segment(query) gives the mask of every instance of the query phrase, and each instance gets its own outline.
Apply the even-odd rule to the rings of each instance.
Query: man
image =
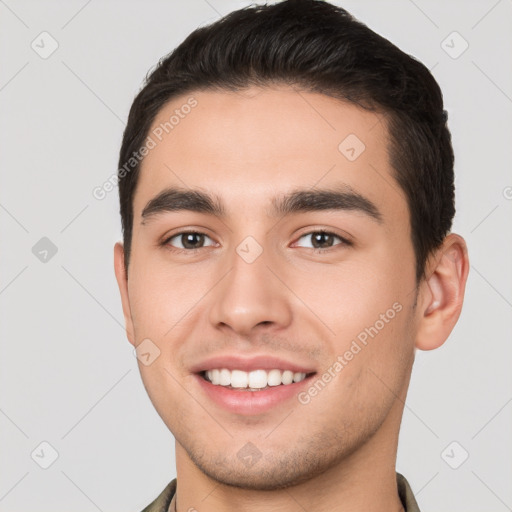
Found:
[[[407,480],[395,470],[399,429],[416,349],[433,350],[445,342],[460,315],[469,265],[465,240],[450,231],[454,211],[453,153],[440,88],[426,67],[332,4],[315,0],[289,0],[266,6],[255,6],[233,12],[212,25],[196,30],[154,69],[132,105],[120,152],[119,187],[124,241],[115,245],[115,265],[129,342],[136,347],[141,375],[151,401],[176,440],[176,477],[144,511],[313,510],[317,511],[419,511]]]

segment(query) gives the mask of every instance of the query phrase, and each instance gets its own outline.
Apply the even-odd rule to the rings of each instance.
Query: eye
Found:
[[[178,252],[194,252],[202,248],[215,245],[212,239],[203,233],[194,231],[185,231],[175,234],[163,241],[162,245],[167,247],[172,250]],[[303,239],[310,239],[310,245],[303,246],[312,249],[316,252],[324,252],[338,245],[352,246],[351,242],[343,237],[331,232],[323,230],[317,230],[305,234],[300,237],[299,241]],[[336,238],[340,243],[335,243]],[[209,239],[210,243],[206,243]]]
[[[203,233],[192,231],[187,231],[178,233],[166,239],[163,243],[163,245],[168,246],[179,251],[192,251],[204,247],[205,239],[209,239],[211,242],[211,238]],[[176,239],[176,246],[170,241]],[[214,245],[213,243],[208,245]]]
[[[314,231],[301,236],[298,240],[310,238],[312,245],[306,246],[322,253],[322,249],[329,249],[337,245],[352,245],[350,241],[334,233],[322,230]],[[342,243],[334,244],[333,243],[335,239],[337,239]]]

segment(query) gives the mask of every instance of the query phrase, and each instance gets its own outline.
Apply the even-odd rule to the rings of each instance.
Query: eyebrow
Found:
[[[319,189],[298,189],[280,196],[276,196],[271,199],[271,209],[266,211],[269,216],[282,216],[305,212],[331,210],[355,211],[363,214],[380,225],[383,221],[383,215],[373,202],[346,184],[342,184],[333,188]],[[166,212],[191,211],[215,216],[224,219],[228,215],[223,202],[217,195],[213,195],[197,190],[193,190],[176,187],[171,187],[162,191],[148,202],[144,208],[141,215],[143,225],[150,218]]]

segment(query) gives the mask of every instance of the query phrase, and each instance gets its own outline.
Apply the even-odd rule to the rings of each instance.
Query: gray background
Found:
[[[115,172],[121,137],[130,104],[148,70],[195,28],[249,3],[241,0],[147,1],[0,1],[0,107],[1,152],[0,223],[3,243],[0,258],[1,355],[0,359],[1,511],[138,511],[154,499],[175,474],[173,438],[153,408],[142,385],[131,346],[125,338],[121,305],[113,270],[113,245],[121,236],[116,189],[100,202],[91,193]],[[453,230],[467,239],[471,266],[462,316],[446,344],[436,351],[418,353],[401,429],[397,469],[408,477],[422,511],[484,512],[512,510],[511,260],[512,232],[510,225],[512,202],[511,147],[512,79],[510,52],[512,41],[512,1],[349,0],[336,2],[432,69],[444,92],[456,157],[457,213]],[[52,38],[58,43],[57,51],[43,59],[40,54],[51,50]],[[46,236],[58,250],[53,256],[47,240]]]

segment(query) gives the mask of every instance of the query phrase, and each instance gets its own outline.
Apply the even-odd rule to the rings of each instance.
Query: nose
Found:
[[[242,252],[238,253],[234,251],[230,261],[231,265],[229,271],[213,291],[210,319],[211,325],[218,329],[230,329],[239,336],[250,337],[257,329],[276,330],[287,327],[291,323],[292,314],[290,301],[292,294],[283,282],[287,282],[285,276],[280,275],[278,264],[271,264],[265,250],[252,262]]]

